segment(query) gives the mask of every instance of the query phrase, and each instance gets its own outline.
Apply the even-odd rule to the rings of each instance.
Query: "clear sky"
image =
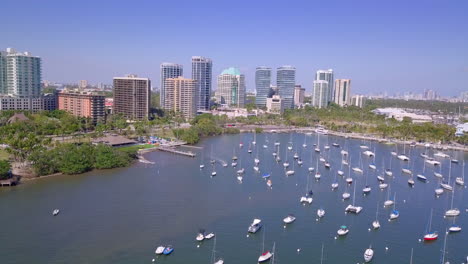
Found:
[[[112,83],[112,77],[132,73],[151,78],[154,86],[159,86],[159,65],[163,62],[176,62],[184,65],[185,77],[190,77],[190,58],[194,55],[209,57],[214,61],[213,77],[229,66],[238,67],[246,76],[248,90],[253,90],[255,67],[264,65],[274,68],[283,65],[294,65],[297,69],[297,82],[310,90],[316,69],[334,68],[336,78],[352,78],[352,88],[354,93],[374,93],[385,90],[390,93],[407,91],[422,92],[425,88],[435,90],[443,95],[452,96],[468,90],[468,1],[396,0],[390,1],[368,0],[319,1],[273,0],[228,0],[207,1],[201,0],[95,1],[1,0],[0,48],[12,47],[21,51],[28,51],[43,58],[43,79],[62,82],[76,82],[82,78],[94,82]],[[213,79],[215,89],[217,78]]]

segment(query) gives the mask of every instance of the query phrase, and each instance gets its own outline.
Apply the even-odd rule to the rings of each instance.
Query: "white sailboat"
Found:
[[[317,211],[317,216],[320,218],[324,217],[325,213],[325,210],[323,208],[319,208]]]
[[[260,263],[268,261],[273,255],[270,251],[265,251],[264,247],[265,239],[265,233],[266,233],[264,230],[263,234],[262,251],[263,253],[259,256],[258,261]]]
[[[377,229],[381,228],[380,227],[380,223],[378,219],[378,212],[379,206],[377,202],[376,217],[376,219],[372,222],[372,226],[374,230]]]
[[[384,203],[384,206],[387,206],[385,207],[393,205],[394,201],[392,200],[390,200],[390,189],[391,189],[389,186],[387,193],[387,199]]]
[[[310,189],[309,191],[309,175],[307,175],[307,179],[306,192],[305,196],[302,196],[300,199],[300,203],[306,203],[311,204],[313,200],[313,198],[312,197],[313,193]]]
[[[360,155],[359,158],[360,156],[358,167],[356,167],[352,168],[353,171],[357,173],[362,174],[363,172],[362,168],[361,170],[362,165],[361,167],[362,160]]]
[[[455,181],[457,185],[464,186],[464,177],[465,177],[464,173],[465,165],[465,161],[463,161],[462,173],[462,177],[456,177],[456,181]]]
[[[394,174],[393,173],[391,169],[392,167],[392,159],[394,158],[390,157],[390,163],[389,168],[385,169],[385,174],[390,177]]]
[[[359,206],[355,206],[355,195],[356,185],[354,185],[353,198],[353,203],[349,205],[345,208],[345,212],[348,213],[352,213],[359,214],[362,210],[363,208]]]
[[[455,194],[455,188],[452,193],[451,205],[450,209],[445,212],[445,216],[448,217],[454,217],[460,215],[460,210],[456,208],[453,207],[454,198]]]
[[[453,187],[450,185],[451,173],[451,169],[452,165],[451,164],[453,163],[450,163],[449,168],[449,174],[448,181],[446,182],[442,182],[440,183],[440,187],[441,187],[446,190],[451,191],[453,191]]]
[[[213,246],[212,255],[212,260],[211,262],[215,264],[223,264],[224,262],[224,260],[220,258],[221,259],[216,260],[216,237],[215,237]]]
[[[400,217],[398,216],[400,215],[398,210],[396,210],[396,191],[394,197],[393,209],[390,215],[390,220],[394,220]]]
[[[365,250],[364,255],[364,259],[366,263],[370,262],[372,260],[374,253],[374,252],[371,246],[369,248]]]
[[[295,174],[295,169],[294,171],[295,164],[293,161],[293,166],[292,170],[287,170],[286,172],[286,176],[290,176]]]

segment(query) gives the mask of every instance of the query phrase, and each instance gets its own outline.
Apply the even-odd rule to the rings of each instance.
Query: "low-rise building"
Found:
[[[366,98],[364,95],[353,95],[351,99],[351,105],[356,106],[362,108],[365,106]]]
[[[460,124],[456,127],[456,131],[455,135],[458,136],[462,136],[468,133],[468,123],[463,123],[465,124]]]
[[[0,110],[22,110],[36,112],[44,110],[44,97],[31,98],[22,98],[11,96],[4,96],[0,97]]]
[[[411,118],[412,122],[415,123],[420,123],[431,122],[433,121],[431,116],[422,114],[412,113],[400,108],[378,108],[372,111],[376,114],[383,115],[384,115],[388,118],[393,118],[399,121],[402,121],[405,117],[407,118]]]
[[[273,95],[272,98],[267,98],[267,112],[272,113],[278,113],[278,114],[282,113],[284,109],[283,106],[281,97],[278,95]]]

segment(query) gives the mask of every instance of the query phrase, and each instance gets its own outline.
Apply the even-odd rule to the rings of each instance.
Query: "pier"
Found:
[[[162,147],[162,146],[157,149],[161,151],[170,152],[176,154],[178,154],[190,157],[194,157],[196,156],[193,152],[187,151],[176,150],[174,147]]]
[[[18,181],[18,177],[14,176],[14,177],[8,179],[2,180],[0,180],[0,187],[8,187],[17,185]]]

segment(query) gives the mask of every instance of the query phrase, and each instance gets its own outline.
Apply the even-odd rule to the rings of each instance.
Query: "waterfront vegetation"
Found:
[[[10,176],[11,166],[9,162],[5,160],[0,160],[0,180],[2,179],[6,179]]]

